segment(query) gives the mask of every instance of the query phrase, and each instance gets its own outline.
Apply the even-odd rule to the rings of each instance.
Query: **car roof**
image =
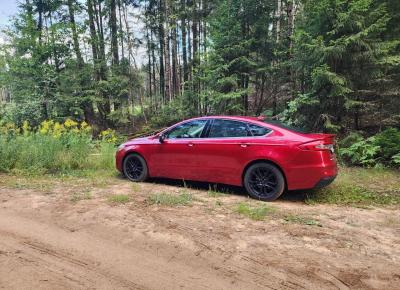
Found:
[[[246,122],[250,121],[255,124],[257,124],[263,126],[268,126],[268,128],[272,129],[279,132],[284,132],[288,133],[292,135],[297,135],[301,134],[293,131],[274,124],[268,123],[263,116],[258,117],[250,116],[236,116],[221,115],[217,116],[211,116],[195,117],[181,122],[183,122],[191,120],[208,119],[227,119]]]
[[[264,120],[258,117],[248,116],[236,116],[224,115],[220,115],[218,116],[206,116],[194,118],[192,119],[230,119],[234,120],[251,121],[260,121]]]

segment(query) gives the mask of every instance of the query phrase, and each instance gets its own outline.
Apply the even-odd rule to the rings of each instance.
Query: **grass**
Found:
[[[33,189],[45,192],[51,192],[55,186],[66,185],[72,188],[81,187],[105,187],[113,183],[117,183],[118,179],[114,178],[119,174],[114,167],[114,158],[115,149],[114,145],[103,141],[95,141],[86,133],[76,133],[72,131],[61,136],[45,135],[32,132],[26,135],[21,134],[13,135],[0,135],[0,172],[9,173],[0,177],[0,186],[2,185],[17,189]],[[331,186],[318,190],[307,191],[305,202],[309,204],[322,203],[361,207],[400,205],[400,171],[381,168],[354,168],[342,167],[338,177]],[[149,203],[172,206],[192,204],[193,199],[190,194],[172,195],[165,193],[149,196]],[[242,204],[237,211],[242,214],[261,218],[267,210],[262,208],[247,208]],[[217,198],[223,196],[225,192],[210,186],[207,193],[210,198]],[[138,193],[142,188],[137,184],[133,184],[132,189]],[[188,186],[184,180],[184,187]]]
[[[296,215],[291,214],[284,217],[284,221],[288,223],[302,224],[312,226],[322,226],[317,220],[307,217]]]
[[[237,204],[234,208],[234,211],[241,215],[245,216],[253,220],[264,220],[267,215],[273,213],[277,210],[275,208],[265,205],[263,205],[253,206],[247,203],[242,202]]]
[[[148,203],[153,204],[167,206],[186,206],[192,204],[193,200],[192,194],[186,193],[182,193],[178,195],[171,194],[165,193],[156,193],[158,194],[153,194],[148,197]]]
[[[211,190],[210,189],[207,193],[209,197],[218,198],[216,197],[220,197],[224,194],[222,193],[217,191]]]
[[[77,130],[79,132],[71,131],[61,135],[44,134],[37,132],[30,132],[26,134],[4,134],[0,133],[0,172],[34,176],[46,174],[85,174],[91,171],[104,170],[109,171],[114,170],[114,158],[115,148],[114,144],[99,140],[93,140],[89,133]]]
[[[207,193],[209,197],[211,197],[215,198],[223,196],[225,194],[222,192],[217,190],[217,186],[215,185],[212,187],[210,184],[209,189]]]
[[[367,206],[375,206],[400,205],[400,172],[395,170],[383,169],[348,168],[341,168],[338,178],[328,187],[322,189],[309,191],[306,195],[306,203],[310,204],[323,203],[342,205],[347,205],[360,207]]]
[[[52,183],[46,179],[42,178],[38,179],[29,177],[30,178],[12,176],[6,175],[2,175],[0,184],[6,186],[10,188],[21,190],[26,189],[30,189],[37,190],[43,192],[47,192],[51,191],[52,187]]]
[[[92,199],[92,194],[88,191],[84,191],[86,192],[78,193],[74,193],[71,198],[72,203],[73,202],[77,202],[83,200],[88,200]]]
[[[115,195],[111,195],[108,199],[108,201],[113,203],[124,204],[129,202],[130,201],[130,197],[128,195],[124,194],[117,194]]]

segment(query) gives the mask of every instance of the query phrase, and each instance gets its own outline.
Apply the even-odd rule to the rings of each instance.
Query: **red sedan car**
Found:
[[[269,201],[277,199],[285,190],[309,189],[326,186],[334,180],[338,171],[333,147],[334,141],[334,135],[317,133],[312,134],[299,132],[275,121],[269,121],[254,117],[216,116],[218,117],[202,117],[186,120],[172,126],[153,136],[131,140],[121,145],[116,154],[116,168],[132,181],[142,181],[149,177],[163,177],[177,179],[202,181],[240,186],[244,186],[251,197],[262,200]]]

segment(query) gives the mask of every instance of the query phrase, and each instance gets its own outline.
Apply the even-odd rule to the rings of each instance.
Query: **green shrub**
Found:
[[[392,157],[392,162],[398,166],[400,166],[400,153],[397,154],[393,156]]]
[[[381,164],[386,165],[398,166],[400,163],[400,130],[393,128],[389,128],[373,136],[366,139],[357,133],[351,133],[339,142],[339,154],[342,160],[351,165],[374,166]]]
[[[400,154],[400,130],[395,128],[389,128],[381,132],[376,135],[375,136],[374,144],[380,147],[379,155],[382,159],[382,162],[387,163],[396,163],[396,158],[392,158],[396,155]]]
[[[374,144],[375,140],[373,136],[367,139],[361,137],[354,140],[357,140],[348,147],[339,149],[339,153],[342,159],[353,165],[369,166],[373,166],[377,164],[378,159],[377,158],[377,154],[379,153],[380,147]]]
[[[362,135],[360,133],[356,132],[351,132],[351,133],[342,139],[340,140],[339,145],[340,147],[347,148],[351,146],[353,144],[359,142],[364,139]]]
[[[114,157],[115,149],[114,144],[110,143],[105,140],[97,141],[93,141],[90,132],[90,127],[84,122],[80,124],[71,120],[67,120],[62,124],[51,121],[44,121],[36,130],[32,130],[26,121],[21,129],[12,124],[3,124],[0,128],[0,171],[6,172],[15,171],[36,174],[66,172],[73,170],[100,169],[105,169],[109,170],[114,168]]]

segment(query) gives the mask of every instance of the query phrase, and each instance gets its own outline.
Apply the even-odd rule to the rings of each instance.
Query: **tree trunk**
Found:
[[[113,57],[112,60],[112,64],[114,65],[118,65],[119,63],[118,41],[118,29],[117,25],[116,8],[116,0],[110,0],[110,15],[109,24],[111,32],[111,49]]]
[[[278,43],[280,42],[280,38],[281,22],[281,17],[282,13],[281,10],[282,4],[282,0],[277,0],[277,7],[276,14],[275,16],[277,20],[276,21],[276,42]]]
[[[42,43],[42,38],[43,20],[43,0],[39,0],[37,4],[38,16],[38,22],[37,29],[39,33],[39,45],[43,44]]]
[[[87,6],[89,19],[90,39],[91,46],[92,50],[94,66],[95,67],[95,71],[97,71],[97,62],[98,58],[97,39],[97,35],[95,26],[94,22],[94,18],[93,13],[94,15],[93,6],[93,1],[91,0],[87,0]],[[96,79],[98,79],[98,75],[96,73]]]
[[[158,27],[159,49],[159,62],[160,68],[159,72],[160,80],[160,93],[162,97],[164,104],[166,100],[165,95],[165,80],[164,59],[164,33],[165,35],[164,28],[164,18],[163,14],[164,8],[164,0],[160,0],[159,3]]]
[[[151,47],[149,34],[148,27],[146,30],[147,52],[148,62],[148,87],[150,100],[152,101],[152,71],[151,52]]]
[[[182,43],[182,48],[183,68],[183,77],[185,84],[188,80],[188,67],[187,48],[187,44],[186,40],[187,36],[186,21],[186,0],[181,0],[181,11],[182,9],[181,16],[181,23]]]
[[[121,5],[121,0],[118,0],[118,4],[119,18],[119,32],[120,36],[121,50],[121,58],[124,59],[125,57],[124,40],[124,34],[122,22],[122,14],[121,9],[122,3]]]
[[[198,23],[197,1],[193,1],[193,16],[192,27],[193,49],[192,74],[193,76],[198,67],[199,61],[198,51],[199,45]],[[193,90],[195,97],[196,97],[194,106],[197,110],[198,115],[199,114],[201,113],[200,102],[200,98],[198,81],[197,79],[193,81]]]
[[[156,72],[156,62],[155,49],[155,45],[153,39],[153,29],[152,27],[150,32],[151,48],[152,66],[152,67],[153,87],[154,85],[153,91],[156,92],[157,92]],[[155,106],[157,109],[157,99],[155,102]],[[155,94],[156,96],[156,93]]]
[[[74,49],[77,59],[78,69],[82,69],[84,61],[83,60],[79,45],[78,36],[76,28],[76,25],[74,11],[74,0],[68,0],[68,6],[69,16],[72,33],[73,43]]]

